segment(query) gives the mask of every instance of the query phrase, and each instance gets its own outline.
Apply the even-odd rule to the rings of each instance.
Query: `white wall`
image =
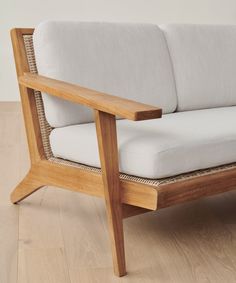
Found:
[[[9,33],[9,30],[14,27],[35,27],[39,22],[49,19],[107,21],[143,22],[160,23],[199,23],[222,24],[236,24],[236,0],[36,0],[1,0],[0,13],[0,100],[5,101],[10,101],[19,100],[18,87],[17,87],[15,71]]]

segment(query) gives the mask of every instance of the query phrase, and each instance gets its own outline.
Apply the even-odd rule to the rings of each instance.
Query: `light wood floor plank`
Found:
[[[232,234],[211,210],[208,205],[212,198],[207,199],[175,207],[169,209],[169,211],[163,210],[163,216],[158,220],[163,226],[171,225],[166,228],[169,235],[172,235],[172,241],[176,243],[176,247],[178,247],[179,254],[187,264],[181,271],[192,271],[192,282],[224,282],[225,279],[228,282],[234,282],[236,268],[235,261],[236,250],[232,240]],[[175,256],[176,260],[179,256]]]
[[[19,207],[11,204],[9,200],[9,195],[12,189],[19,181],[21,177],[20,169],[21,165],[20,154],[21,148],[19,135],[21,134],[22,122],[20,122],[20,117],[19,104],[15,103],[0,103],[0,283],[17,283],[17,269],[18,247],[18,231]]]
[[[43,282],[48,283],[66,283],[70,281],[67,268],[64,263],[65,263],[64,258],[64,250],[61,248],[50,248],[46,249],[45,248],[41,249],[26,249],[20,250],[19,254],[21,262],[19,269],[19,276],[18,283],[41,283]]]
[[[18,207],[14,207],[6,205],[0,205],[0,283],[17,283],[17,263],[18,241]]]
[[[64,243],[61,231],[60,214],[57,197],[57,191],[50,188],[45,187],[29,197],[28,199],[23,201],[20,206],[19,225],[19,283],[29,283],[33,282],[38,283],[46,282],[51,283],[62,282],[66,283],[70,281],[64,249]]]

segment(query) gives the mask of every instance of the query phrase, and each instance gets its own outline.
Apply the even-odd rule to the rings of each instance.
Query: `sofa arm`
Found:
[[[160,108],[148,105],[123,98],[103,93],[93,90],[76,85],[53,79],[35,74],[25,73],[24,75],[19,77],[19,84],[32,89],[44,92],[57,97],[95,109],[104,112],[122,117],[127,119],[136,121],[143,120],[153,119],[157,118],[161,118],[162,114],[162,110]]]

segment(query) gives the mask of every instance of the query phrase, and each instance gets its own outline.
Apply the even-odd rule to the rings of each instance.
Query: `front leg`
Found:
[[[114,271],[117,276],[122,276],[126,275],[125,257],[124,246],[123,223],[122,210],[121,195],[119,175],[118,150],[117,147],[116,121],[114,115],[99,111],[96,110],[95,113],[97,135],[101,165],[105,199],[109,229],[110,237],[111,241]]]

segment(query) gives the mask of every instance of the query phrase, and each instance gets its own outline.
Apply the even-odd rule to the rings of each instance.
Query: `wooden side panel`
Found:
[[[158,204],[157,208],[162,208],[170,206],[188,201],[195,200],[200,198],[217,194],[236,189],[236,169],[227,170],[204,176],[197,177],[192,179],[178,182],[165,185],[158,187]]]
[[[40,129],[37,112],[35,98],[33,90],[25,87],[21,85],[19,85],[20,92],[23,112],[26,130],[31,162],[32,164],[40,160],[45,158],[42,141]],[[29,72],[29,68],[23,37],[24,34],[32,34],[34,29],[12,29],[11,32],[11,37],[15,60],[17,75],[18,78],[24,74],[24,72]]]
[[[56,186],[59,187],[100,197],[104,197],[103,184],[102,178],[101,174],[96,173],[83,170],[70,166],[66,166],[62,164],[55,163],[47,160],[43,160],[34,165],[31,170],[32,175],[34,179],[46,185]],[[141,207],[152,210],[155,210],[157,207],[157,192],[156,188],[142,184],[135,183],[125,180],[121,180],[120,184],[121,186],[121,195],[122,203],[130,204],[131,205]]]

